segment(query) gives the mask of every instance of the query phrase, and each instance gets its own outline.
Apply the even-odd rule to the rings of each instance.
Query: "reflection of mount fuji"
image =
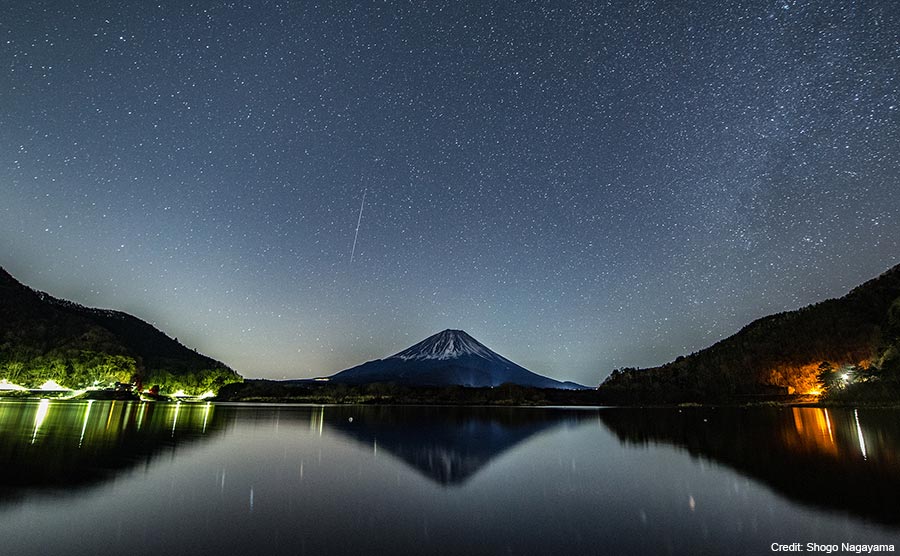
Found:
[[[690,453],[721,463],[766,484],[781,494],[801,503],[848,512],[884,523],[900,524],[900,423],[896,418],[896,410],[802,408],[755,408],[751,411],[739,408],[649,409],[610,409],[599,412],[602,421],[622,442],[635,444],[662,443],[685,449]]]
[[[224,428],[224,415],[211,404],[152,403],[113,401],[44,401],[0,401],[0,487],[0,504],[40,491],[66,491],[100,484],[141,464],[147,464],[160,454],[174,452],[179,446],[211,437]]]
[[[428,478],[443,485],[457,485],[463,483],[494,459],[532,436],[565,423],[577,423],[584,414],[570,409],[558,410],[543,408],[475,408],[404,406],[337,408],[330,411],[324,422],[328,428],[379,451],[384,450],[406,463]]]

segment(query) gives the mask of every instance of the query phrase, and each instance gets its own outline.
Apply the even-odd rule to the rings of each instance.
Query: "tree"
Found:
[[[817,378],[823,393],[827,393],[832,392],[839,388],[841,384],[841,378],[830,362],[824,361],[819,365],[818,369]]]
[[[20,361],[13,361],[6,364],[6,377],[10,382],[15,383],[19,378],[23,369],[24,369],[24,364]]]

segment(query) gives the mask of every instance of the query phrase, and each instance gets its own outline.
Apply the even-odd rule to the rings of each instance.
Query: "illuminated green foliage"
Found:
[[[216,392],[226,384],[243,381],[241,377],[228,368],[216,368],[185,372],[183,368],[155,369],[140,371],[136,359],[126,355],[116,355],[88,350],[83,350],[64,354],[55,352],[28,359],[7,359],[0,361],[0,379],[29,388],[37,388],[47,380],[53,380],[69,388],[78,389],[94,386],[107,386],[117,382],[129,383],[140,379],[145,387],[158,384],[162,393],[171,393],[181,390],[190,395],[199,395],[209,391]]]
[[[97,384],[104,385],[116,382],[130,382],[135,375],[137,366],[134,358],[123,355],[114,355],[85,350],[64,354],[53,352],[28,359],[8,359],[0,363],[0,378],[5,378],[10,382],[34,389],[47,380],[53,380],[71,388],[83,388]]]
[[[160,385],[163,394],[183,390],[189,394],[202,394],[210,390],[214,392],[226,384],[242,380],[240,376],[223,364],[188,348],[142,320],[121,312],[91,309],[35,291],[21,284],[0,268],[0,367],[0,379],[29,388],[37,388],[49,379],[72,389],[140,381],[146,388],[155,383]]]
[[[180,390],[190,396],[198,396],[210,391],[216,393],[227,384],[238,383],[244,381],[239,375],[227,368],[215,368],[213,369],[205,369],[188,374],[176,375],[164,370],[150,371],[143,378],[144,386],[159,385],[161,393],[171,394]]]

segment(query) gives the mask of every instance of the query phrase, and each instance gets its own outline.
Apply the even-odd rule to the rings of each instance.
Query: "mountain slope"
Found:
[[[461,330],[444,330],[386,359],[375,360],[340,372],[328,378],[332,382],[350,384],[379,383],[392,383],[421,386],[442,386],[457,385],[473,387],[489,387],[507,383],[540,388],[577,389],[583,387],[574,383],[557,381],[532,372],[497,354]]]
[[[600,386],[600,392],[611,401],[705,401],[768,393],[805,393],[818,391],[817,376],[820,364],[827,362],[837,368],[856,365],[862,368],[880,369],[887,374],[900,365],[900,264],[876,278],[856,288],[840,299],[832,299],[794,311],[768,316],[753,322],[734,335],[698,352],[655,368],[617,370]]]
[[[139,377],[146,384],[157,383],[172,389],[205,390],[240,379],[239,375],[222,363],[189,349],[144,321],[122,312],[87,308],[29,288],[0,268],[0,379],[28,386],[36,386],[45,380],[51,379],[70,387],[88,386],[95,381],[103,383],[115,380],[127,382]]]

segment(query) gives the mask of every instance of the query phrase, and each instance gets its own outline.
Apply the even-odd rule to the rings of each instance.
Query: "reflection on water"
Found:
[[[802,408],[791,408],[645,409],[619,409],[601,412],[602,421],[623,441],[634,444],[664,443],[686,448],[690,453],[726,464],[739,471],[762,481],[793,499],[818,506],[847,511],[886,523],[900,523],[900,421],[896,410]]]
[[[838,456],[838,444],[835,439],[835,431],[832,425],[828,409],[820,408],[796,408],[791,408],[794,426],[793,430],[787,427],[781,430],[784,443],[794,452],[810,451],[832,456]]]
[[[520,409],[455,407],[383,406],[360,408],[331,408],[327,427],[376,451],[383,450],[402,460],[424,476],[442,485],[461,484],[485,466],[493,459],[532,436],[565,423],[574,424],[594,413],[571,410],[536,408],[525,411]]]
[[[38,401],[0,401],[0,487],[0,502],[19,495],[29,489],[68,488],[100,482],[141,462],[148,462],[161,451],[174,451],[179,444],[204,437],[223,427],[221,420],[216,418],[216,408],[211,404],[173,404],[113,401],[60,402],[45,399]]]
[[[466,554],[757,554],[769,552],[772,542],[867,543],[895,542],[900,527],[900,413],[893,411],[792,408],[722,409],[595,409],[225,405],[116,402],[0,401],[0,553],[21,556],[53,554],[94,555],[115,546],[132,554]]]

